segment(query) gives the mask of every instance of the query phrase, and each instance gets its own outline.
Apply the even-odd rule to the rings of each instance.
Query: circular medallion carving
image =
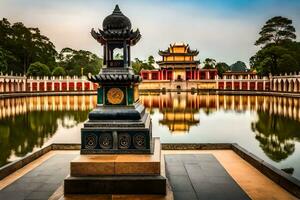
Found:
[[[94,134],[89,134],[85,136],[85,148],[88,149],[94,149],[96,147],[97,143],[97,136]]]
[[[119,149],[126,149],[130,148],[131,142],[131,138],[129,134],[127,133],[120,133],[118,137],[118,143]]]
[[[114,104],[118,104],[122,103],[123,99],[124,99],[124,95],[123,91],[119,88],[112,88],[108,90],[107,95],[107,99],[109,103]]]
[[[112,136],[110,133],[104,133],[100,135],[99,140],[99,144],[102,149],[111,149],[113,145],[113,141]]]
[[[140,149],[145,149],[146,147],[146,138],[144,134],[142,133],[138,133],[134,135],[133,139],[133,143],[135,147],[135,148]]]

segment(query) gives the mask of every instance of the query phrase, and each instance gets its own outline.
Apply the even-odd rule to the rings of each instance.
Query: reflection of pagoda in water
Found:
[[[142,101],[147,108],[156,108],[158,107],[160,111],[163,115],[163,119],[158,122],[163,125],[168,126],[170,132],[175,133],[187,133],[190,129],[191,126],[196,126],[200,121],[195,116],[196,113],[198,113],[198,110],[193,103],[195,101],[190,101],[191,99],[196,97],[198,95],[192,95],[191,93],[182,93],[169,93],[157,95],[153,95],[142,98]]]

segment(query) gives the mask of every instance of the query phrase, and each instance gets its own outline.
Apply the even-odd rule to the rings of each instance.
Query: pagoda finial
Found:
[[[114,9],[113,13],[118,14],[122,13],[117,3]]]

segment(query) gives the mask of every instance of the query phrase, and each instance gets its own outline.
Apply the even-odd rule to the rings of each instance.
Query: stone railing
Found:
[[[63,77],[63,76],[56,77],[52,76],[48,77],[49,76],[41,77],[28,77],[20,75],[12,75],[14,74],[8,75],[9,74],[4,75],[0,72],[0,93],[4,93],[27,92],[51,92],[86,91],[92,91],[96,90],[98,86],[90,81],[84,76],[80,77],[76,76],[71,76],[73,77],[67,76]]]

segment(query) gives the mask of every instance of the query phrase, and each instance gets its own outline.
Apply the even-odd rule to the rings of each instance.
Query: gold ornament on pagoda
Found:
[[[107,93],[107,99],[109,103],[114,104],[120,104],[122,103],[124,98],[124,94],[122,90],[118,88],[111,88]]]

